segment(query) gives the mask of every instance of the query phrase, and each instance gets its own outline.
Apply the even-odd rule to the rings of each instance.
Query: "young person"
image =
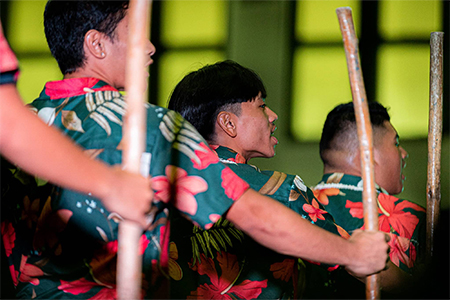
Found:
[[[2,103],[0,110],[0,154],[29,173],[45,178],[56,184],[60,185],[86,193],[90,193],[94,196],[100,198],[111,211],[116,211],[126,218],[138,222],[144,227],[147,223],[145,214],[150,210],[152,194],[150,187],[150,180],[138,175],[123,171],[118,168],[109,168],[104,164],[89,158],[81,149],[55,129],[47,126],[24,106],[15,84],[19,74],[18,61],[3,34],[3,30],[0,22],[0,96]],[[6,181],[4,177],[1,184],[5,187]],[[58,147],[61,151],[52,151]]]
[[[143,256],[143,297],[163,297],[159,292],[170,261],[168,250],[169,222],[170,212],[178,212],[203,228],[210,228],[222,215],[257,241],[283,254],[301,256],[323,262],[344,265],[357,274],[369,274],[384,269],[387,253],[385,234],[358,232],[348,241],[315,227],[282,205],[249,189],[249,185],[221,163],[194,128],[175,112],[149,104],[147,111],[147,137],[143,165],[151,174],[157,211],[153,222],[143,233],[141,240],[141,252]],[[38,115],[48,123],[58,128],[93,155],[109,164],[121,163],[122,118],[127,105],[118,90],[123,90],[125,81],[125,58],[128,29],[128,1],[48,1],[44,15],[45,34],[51,51],[64,75],[64,80],[47,83],[39,98],[32,103]],[[27,256],[23,258],[19,275],[18,296],[23,297],[86,299],[91,298],[114,298],[118,224],[121,217],[104,209],[101,204],[91,200],[85,195],[61,189],[44,207]],[[151,56],[156,50],[148,39],[146,43],[147,65],[152,63]],[[322,251],[323,246],[333,244],[333,253]],[[303,242],[314,238],[314,245]]]
[[[390,267],[380,275],[383,291],[394,293],[398,296],[412,297],[417,291],[422,270],[418,265],[424,263],[426,216],[425,209],[419,205],[409,201],[391,196],[402,192],[405,178],[402,171],[406,164],[407,152],[400,144],[398,134],[390,121],[390,117],[386,108],[377,102],[369,102],[369,111],[373,134],[374,171],[379,211],[379,230],[386,232],[391,236],[390,244]],[[324,175],[319,184],[313,189],[317,198],[326,209],[334,216],[336,223],[349,232],[362,228],[364,224],[362,208],[362,185],[360,156],[355,115],[353,103],[349,102],[335,107],[328,115],[323,128],[320,144],[320,156],[324,165]],[[336,284],[343,298],[351,296],[356,287],[356,282],[352,289],[343,284]],[[337,282],[345,280],[345,273],[343,278],[336,277]],[[362,286],[359,295],[355,293],[355,297],[363,296]]]
[[[306,187],[300,177],[276,171],[261,171],[247,162],[251,159],[257,157],[269,158],[274,156],[278,142],[274,134],[276,127],[275,122],[278,117],[265,103],[266,91],[262,81],[257,74],[233,61],[223,61],[204,67],[185,76],[176,86],[169,101],[169,108],[178,112],[198,130],[217,154],[220,160],[248,183],[252,189],[269,196],[288,207],[308,221],[335,234],[347,237],[347,233],[334,223],[332,216],[320,205],[310,189]],[[211,229],[204,231],[186,224],[183,231],[174,232],[172,236],[172,247],[178,251],[177,267],[172,268],[172,298],[182,299],[195,297],[204,298],[211,294],[224,292],[232,297],[250,299],[273,299],[297,298],[302,294],[305,282],[305,264],[296,258],[281,255],[259,245],[225,221],[215,224]],[[180,218],[174,220],[173,224],[186,222]],[[326,247],[324,251],[334,252],[333,247]],[[227,276],[222,275],[225,271]]]

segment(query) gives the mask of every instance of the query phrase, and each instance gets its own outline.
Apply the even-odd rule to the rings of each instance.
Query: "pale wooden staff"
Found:
[[[428,139],[428,156],[427,179],[427,242],[426,246],[427,258],[429,261],[433,257],[434,234],[438,223],[440,208],[441,193],[440,190],[440,174],[441,152],[442,128],[443,90],[443,32],[432,32],[430,38],[430,83],[429,116]]]
[[[128,171],[140,174],[140,160],[145,149],[146,133],[146,114],[144,105],[147,101],[145,93],[146,87],[146,70],[145,66],[148,59],[145,53],[145,45],[149,37],[151,1],[145,0],[131,0],[128,8],[129,20],[129,29],[127,49],[126,81],[125,85],[127,106],[127,110],[124,117],[123,134],[123,168]],[[137,223],[124,220],[119,226],[117,269],[117,293],[118,299],[142,299],[141,291],[142,271],[142,256],[139,252],[139,243],[143,230]],[[141,174],[147,176],[149,174]]]
[[[378,231],[378,215],[377,198],[374,179],[372,129],[366,94],[365,90],[360,62],[358,46],[358,40],[354,28],[351,8],[347,7],[341,7],[336,10],[343,39],[352,94],[356,118],[362,169],[363,189],[364,227],[369,231]],[[379,279],[377,275],[372,275],[367,277],[366,282],[366,299],[379,299]]]

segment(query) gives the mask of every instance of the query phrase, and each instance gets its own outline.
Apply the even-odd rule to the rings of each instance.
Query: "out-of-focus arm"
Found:
[[[14,84],[0,85],[0,153],[9,160],[29,173],[46,179],[58,185],[84,193],[90,193],[94,196],[100,198],[108,209],[118,213],[123,217],[138,222],[143,226],[147,223],[145,213],[149,211],[152,199],[152,195],[150,179],[124,171],[117,167],[109,167],[103,163],[91,159],[68,138],[53,128],[49,127],[25,107]]]

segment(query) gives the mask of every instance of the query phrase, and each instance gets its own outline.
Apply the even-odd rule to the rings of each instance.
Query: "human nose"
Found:
[[[400,149],[401,156],[403,160],[407,159],[409,156],[408,152],[401,146],[399,147]]]
[[[151,57],[152,56],[155,54],[156,50],[155,46],[153,44],[150,40],[147,40],[146,50],[146,54]]]
[[[269,116],[269,122],[273,122],[277,120],[278,119],[278,115],[271,109],[268,107],[266,107],[268,116]]]

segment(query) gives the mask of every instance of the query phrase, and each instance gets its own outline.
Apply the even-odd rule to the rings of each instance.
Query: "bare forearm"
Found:
[[[275,249],[277,252],[288,255],[326,263],[339,264],[345,265],[351,257],[347,257],[349,252],[348,243],[342,238],[313,225],[298,214],[288,209],[280,203],[264,198],[260,198],[256,192],[250,190],[242,197],[249,197],[243,201],[248,201],[249,206],[242,206],[243,211],[239,212],[242,202],[238,201],[230,210],[226,217],[242,230],[246,232],[260,243],[269,248]],[[335,247],[335,251],[324,253],[323,249],[327,249],[331,244]],[[234,217],[241,214],[243,217]]]
[[[384,266],[387,258],[387,244],[383,243],[384,235],[377,234],[376,239],[372,239],[367,232],[363,236],[358,232],[357,243],[351,240],[346,240],[309,223],[298,214],[279,203],[252,190],[248,190],[230,209],[227,214],[227,218],[261,244],[283,254],[329,264],[337,264],[345,266],[351,266],[353,271],[370,274],[370,269],[374,272],[381,270]],[[371,259],[373,253],[376,263],[365,262]],[[376,244],[377,250],[369,249]],[[370,265],[368,269],[365,269],[366,265]]]
[[[92,192],[98,197],[104,197],[108,189],[108,182],[112,182],[108,172],[108,167],[99,162],[94,162],[61,133],[45,124],[25,108],[22,103],[14,99],[19,97],[14,85],[1,86],[0,94],[2,99],[2,106],[0,118],[0,141],[1,153],[8,159],[12,161],[29,173],[39,176],[58,184],[87,193]]]

